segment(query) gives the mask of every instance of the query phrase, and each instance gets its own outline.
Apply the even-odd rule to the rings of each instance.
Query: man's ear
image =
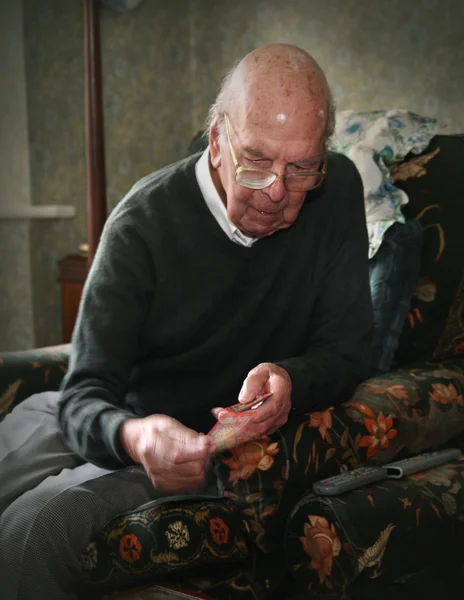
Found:
[[[209,133],[209,148],[210,158],[211,164],[213,168],[218,168],[221,163],[221,157],[219,139],[220,141],[220,121],[218,116],[216,115],[213,119],[210,126]]]

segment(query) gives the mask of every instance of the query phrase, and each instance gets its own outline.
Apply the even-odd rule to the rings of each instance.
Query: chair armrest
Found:
[[[291,417],[285,426],[271,436],[265,436],[216,457],[215,466],[223,493],[241,507],[255,541],[264,552],[274,551],[281,532],[282,521],[299,498],[312,487],[313,482],[367,463],[385,464],[402,455],[406,456],[446,444],[462,444],[455,439],[464,433],[464,359],[457,358],[441,363],[424,363],[370,379],[359,386],[350,401],[334,408]]]
[[[420,363],[373,378],[360,385],[351,399],[341,407],[345,412],[345,420],[356,437],[356,444],[361,462],[371,461],[382,464],[390,461],[399,454],[411,455],[445,444],[464,432],[464,359],[455,358],[440,363],[436,362]]]
[[[58,390],[67,368],[70,345],[63,345],[18,352],[0,353],[0,421],[20,402],[32,395],[40,392]]]

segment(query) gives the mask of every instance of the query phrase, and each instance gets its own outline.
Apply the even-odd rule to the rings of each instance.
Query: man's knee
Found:
[[[2,598],[20,600],[46,596],[37,593],[39,589],[49,589],[50,597],[63,597],[62,592],[70,587],[78,580],[81,571],[80,556],[90,536],[89,530],[91,526],[86,509],[87,505],[83,500],[86,491],[73,488],[46,499],[36,489],[23,495],[10,505],[0,518],[0,586]]]
[[[0,563],[10,563],[16,569],[28,570],[28,563],[46,562],[55,560],[70,567],[77,566],[81,550],[92,535],[92,510],[89,510],[88,502],[91,495],[85,490],[77,488],[70,488],[44,501],[35,490],[25,494],[10,505],[0,518]]]

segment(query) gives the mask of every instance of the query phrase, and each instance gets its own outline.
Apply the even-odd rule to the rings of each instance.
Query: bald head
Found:
[[[295,127],[310,118],[312,123],[320,123],[326,138],[330,137],[333,129],[333,109],[331,95],[325,76],[316,61],[306,52],[298,47],[286,44],[270,44],[256,49],[244,57],[225,79],[216,101],[210,112],[210,120],[226,112],[234,119],[238,119],[252,126],[260,126],[268,123],[275,123],[285,128],[292,122]]]
[[[333,115],[330,93],[325,77],[314,59],[304,51],[294,46],[282,44],[274,44],[259,48],[244,57],[225,79],[209,117],[209,163],[212,180],[226,208],[229,220],[243,233],[249,236],[261,238],[291,226],[297,217],[308,192],[321,183],[325,174],[325,154],[327,138],[331,131]]]

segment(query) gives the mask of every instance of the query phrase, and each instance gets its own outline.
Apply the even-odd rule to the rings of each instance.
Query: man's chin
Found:
[[[271,235],[280,229],[286,227],[281,221],[271,224],[264,224],[248,223],[244,225],[240,224],[238,225],[238,229],[245,235],[259,239],[262,238],[267,237]]]

